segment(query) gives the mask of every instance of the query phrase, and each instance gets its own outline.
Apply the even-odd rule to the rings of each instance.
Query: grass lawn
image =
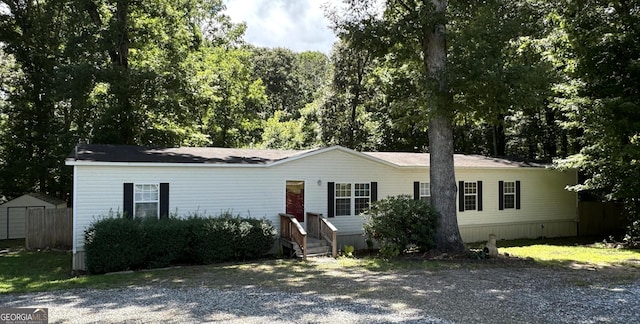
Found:
[[[617,267],[631,267],[640,268],[640,250],[617,249],[599,241],[570,238],[559,238],[557,239],[533,240],[523,240],[501,241],[497,242],[498,249],[501,254],[508,253],[509,255],[521,258],[531,258],[537,262],[542,264],[568,266]]]
[[[302,262],[295,260],[267,260],[245,263],[182,267],[121,274],[71,277],[71,254],[64,252],[32,252],[20,251],[0,254],[0,293],[15,293],[83,288],[102,289],[123,287],[146,284],[181,285],[201,285],[220,288],[252,285],[269,287],[284,284],[293,288],[306,282],[317,281],[317,286],[322,287],[322,280],[347,280],[351,273],[356,279],[362,271],[408,273],[415,270],[426,271],[445,271],[458,268],[507,267],[523,267],[523,262],[508,262],[517,258],[511,258],[496,260],[460,260],[438,261],[411,258],[386,261],[371,257],[350,259],[342,258],[328,262]],[[536,262],[526,262],[524,266],[549,265],[565,268],[575,268],[575,264],[596,266],[601,268],[628,269],[635,272],[640,269],[640,251],[612,249],[598,243],[584,244],[573,239],[565,239],[564,241],[542,240],[499,241],[498,245],[500,254],[509,253],[512,257],[531,258]],[[6,241],[0,241],[0,251],[8,247]],[[13,249],[19,248],[19,243],[11,242]]]

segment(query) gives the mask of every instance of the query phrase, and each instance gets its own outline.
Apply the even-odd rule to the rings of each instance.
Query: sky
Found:
[[[297,52],[308,51],[319,51],[329,54],[333,43],[337,40],[335,35],[329,27],[330,22],[324,15],[323,4],[338,4],[341,0],[224,0],[227,7],[226,12],[235,23],[246,22],[247,28],[245,39],[250,44],[263,47],[285,47]]]

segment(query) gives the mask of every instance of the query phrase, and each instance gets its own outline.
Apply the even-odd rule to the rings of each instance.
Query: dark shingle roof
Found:
[[[544,167],[544,165],[531,162],[517,161],[508,159],[488,157],[479,155],[474,155],[454,154],[454,163],[455,167],[470,168],[500,168],[523,167]],[[364,152],[368,155],[391,163],[399,166],[410,167],[429,167],[430,163],[429,153],[417,153],[395,152]]]
[[[95,162],[139,162],[162,163],[198,163],[221,164],[268,164],[300,154],[306,151],[284,150],[265,150],[199,147],[157,148],[129,145],[91,144],[79,144],[74,151],[67,158],[67,160],[92,161]]]
[[[108,162],[169,163],[208,164],[233,164],[266,165],[307,154],[322,149],[310,150],[280,150],[258,149],[245,149],[201,147],[155,148],[129,145],[79,144],[74,151],[68,157],[66,161]],[[455,154],[454,159],[455,167],[472,168],[506,168],[529,167],[544,167],[544,165],[476,155],[469,155]],[[362,154],[376,160],[400,167],[429,167],[429,153],[381,152],[368,152],[358,153],[339,147],[334,147],[357,154]]]
[[[40,200],[57,206],[58,205],[65,204],[67,203],[63,200],[43,194],[44,193],[29,193],[28,195],[32,197],[36,198]]]

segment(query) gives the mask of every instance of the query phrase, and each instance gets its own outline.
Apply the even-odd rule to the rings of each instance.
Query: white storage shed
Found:
[[[65,208],[68,204],[63,200],[40,193],[29,193],[9,201],[0,206],[0,240],[5,239],[18,239],[25,238],[26,234],[25,230],[26,214],[29,209],[50,209]]]

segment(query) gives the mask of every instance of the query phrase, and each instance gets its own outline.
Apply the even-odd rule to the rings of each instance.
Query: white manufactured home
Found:
[[[65,162],[74,167],[74,203],[74,269],[83,269],[84,230],[96,219],[113,211],[123,212],[132,217],[161,217],[170,213],[182,216],[193,214],[217,215],[224,211],[256,218],[267,218],[279,229],[284,213],[295,216],[295,223],[307,228],[309,213],[319,213],[336,231],[338,246],[351,243],[364,248],[361,211],[372,201],[394,195],[407,194],[417,199],[429,200],[429,155],[420,153],[358,152],[338,146],[301,151],[206,148],[152,148],[118,145],[80,144]],[[577,182],[576,171],[560,172],[541,165],[473,155],[455,155],[455,173],[458,186],[458,221],[463,240],[467,242],[486,240],[491,232],[501,239],[571,236],[577,235],[577,194],[564,189]]]

